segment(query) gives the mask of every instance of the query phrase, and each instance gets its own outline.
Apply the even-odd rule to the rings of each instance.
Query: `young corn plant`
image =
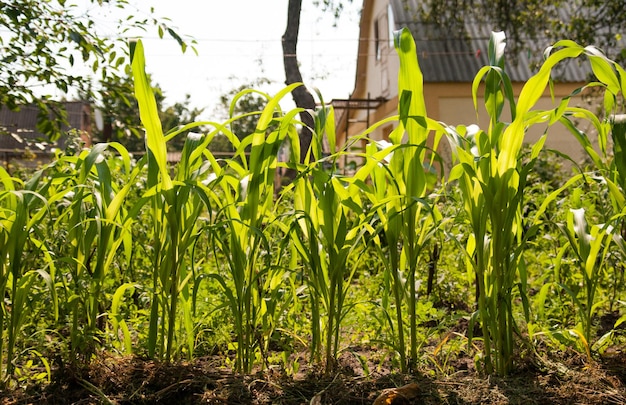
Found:
[[[626,206],[626,114],[620,114],[618,115],[613,115],[610,122],[611,126],[611,136],[613,147],[613,156],[612,167],[610,171],[612,183],[616,185],[611,188],[614,208],[614,212],[621,214]]]
[[[95,343],[100,341],[101,335],[105,330],[105,315],[108,305],[106,293],[120,278],[119,266],[125,262],[118,257],[119,251],[128,262],[132,246],[130,227],[132,219],[124,206],[125,200],[141,169],[140,165],[131,170],[130,156],[122,145],[116,143],[106,144],[96,144],[92,149],[83,151],[77,156],[67,156],[60,159],[56,164],[74,168],[74,170],[57,176],[54,182],[62,182],[55,191],[53,198],[59,201],[63,199],[68,201],[67,209],[56,219],[56,225],[67,229],[67,246],[61,261],[68,266],[71,278],[63,278],[66,303],[71,313],[70,343],[74,358],[81,352],[88,354],[93,351]],[[118,158],[111,156],[111,150],[118,153],[123,166],[121,171],[126,177],[122,179],[115,176]]]
[[[191,251],[201,233],[199,228],[200,216],[206,212],[210,212],[211,203],[208,195],[210,194],[201,183],[201,179],[205,176],[209,166],[190,161],[193,151],[205,147],[205,138],[192,133],[186,139],[171,189],[162,189],[163,182],[150,183],[150,175],[149,182],[152,186],[144,196],[151,197],[151,214],[153,219],[154,269],[152,284],[153,300],[151,304],[150,325],[148,339],[148,351],[151,356],[155,355],[168,361],[179,351],[179,345],[184,347],[188,358],[193,357],[194,337],[192,315],[192,290],[195,274]],[[182,342],[177,340],[181,335],[179,321],[182,320]]]
[[[626,115],[622,114],[612,116],[611,125],[611,133],[613,148],[613,164],[611,172],[612,176],[611,182],[616,185],[611,188],[611,193],[613,206],[615,214],[613,218],[613,224],[614,228],[613,235],[613,239],[622,258],[626,260],[626,245],[624,241],[626,238]]]
[[[39,233],[38,228],[43,221],[47,211],[48,200],[44,197],[46,185],[40,185],[42,171],[38,172],[25,184],[19,180],[11,177],[4,168],[0,167],[0,181],[2,189],[0,193],[0,253],[3,257],[0,261],[0,330],[0,385],[13,376],[15,369],[19,334],[23,324],[29,315],[28,306],[30,289],[37,277],[41,277],[51,292],[52,310],[56,319],[58,315],[57,302],[54,285],[54,266],[37,269],[28,269],[31,262],[28,258],[42,254],[48,263],[52,263],[46,247],[43,235]]]
[[[522,299],[524,314],[528,319],[529,310],[526,292],[526,272],[522,256],[527,240],[538,231],[536,222],[524,231],[522,212],[525,185],[529,174],[545,141],[546,134],[534,145],[526,162],[521,159],[522,146],[527,128],[533,125],[547,123],[548,128],[557,122],[566,120],[567,115],[578,115],[580,110],[569,106],[569,98],[564,99],[553,111],[531,110],[549,85],[552,68],[562,60],[579,56],[584,50],[569,41],[557,42],[538,72],[525,83],[516,103],[510,80],[504,70],[505,37],[503,33],[493,33],[488,51],[490,64],[479,71],[472,85],[474,102],[477,109],[477,91],[484,77],[485,107],[490,118],[488,130],[484,131],[474,126],[449,128],[449,137],[457,163],[451,172],[449,181],[458,181],[473,234],[466,249],[475,272],[478,289],[478,317],[482,327],[484,346],[484,366],[487,373],[508,374],[512,368],[515,344],[513,335],[517,327],[513,311],[514,288]],[[507,101],[512,121],[508,124],[501,117]],[[556,194],[552,194],[545,200],[537,218]]]
[[[574,176],[564,186],[547,196],[527,230],[523,233],[520,207],[527,176],[543,146],[546,134],[533,146],[529,161],[523,165],[520,159],[520,152],[526,129],[535,124],[547,124],[548,129],[557,122],[563,124],[579,141],[596,165],[600,167],[604,164],[586,135],[575,126],[574,119],[587,119],[597,131],[601,151],[606,152],[608,122],[602,123],[595,114],[583,108],[570,106],[571,96],[562,99],[552,111],[531,110],[550,85],[552,69],[563,60],[584,55],[589,59],[592,70],[598,81],[588,85],[605,88],[604,109],[611,112],[626,80],[623,69],[592,47],[583,47],[569,40],[560,41],[545,51],[546,58],[538,73],[528,79],[515,103],[510,81],[503,69],[505,39],[503,33],[494,33],[491,38],[489,54],[490,64],[479,71],[473,83],[474,104],[477,104],[477,91],[481,81],[485,76],[485,106],[490,117],[488,132],[462,126],[450,131],[450,138],[458,163],[450,177],[459,181],[474,235],[468,244],[468,251],[473,258],[479,290],[478,313],[483,329],[486,371],[505,375],[511,370],[513,357],[513,331],[516,327],[512,312],[512,290],[516,284],[524,307],[524,315],[528,318],[527,298],[525,293],[526,277],[522,256],[526,241],[537,232],[544,212],[560,193],[581,179],[581,175]],[[506,100],[509,104],[512,122],[508,124],[500,119]],[[572,96],[583,90],[579,89]]]
[[[376,251],[381,255],[385,270],[385,286],[381,304],[393,335],[392,339],[394,351],[399,355],[401,370],[405,372],[414,369],[418,363],[419,333],[417,326],[418,313],[416,309],[419,296],[417,288],[420,267],[426,268],[421,260],[423,255],[434,239],[443,221],[442,217],[431,198],[424,196],[412,200],[400,192],[402,175],[393,175],[393,170],[383,163],[371,172],[371,188],[364,190],[372,203],[375,216],[381,232],[373,240]],[[376,151],[370,155],[370,159],[379,151],[375,146]],[[411,214],[411,207],[416,205],[416,210]],[[394,155],[399,152],[397,148]],[[414,222],[408,222],[410,218]]]
[[[192,289],[195,284],[192,258],[188,255],[200,234],[198,224],[200,216],[205,212],[211,213],[211,190],[205,185],[211,164],[202,160],[204,155],[211,156],[206,147],[215,134],[201,135],[192,133],[186,138],[181,156],[172,179],[167,162],[166,147],[167,140],[202,123],[190,124],[165,136],[162,129],[153,92],[145,72],[145,63],[142,43],[132,44],[132,67],[135,84],[135,94],[139,105],[141,121],[146,131],[146,144],[148,176],[147,190],[140,204],[150,201],[150,211],[153,222],[153,253],[152,298],[148,337],[148,354],[170,361],[178,350],[177,341],[179,326],[177,320],[181,315],[185,346],[189,359],[193,356],[194,345]]]
[[[255,131],[240,142],[225,126],[221,129],[236,149],[235,157],[226,161],[223,167],[215,160],[212,164],[215,175],[215,218],[211,228],[211,240],[218,272],[208,275],[219,282],[226,296],[226,304],[234,318],[233,331],[235,337],[234,348],[236,352],[235,370],[239,372],[249,373],[254,365],[265,356],[268,340],[275,327],[282,305],[276,301],[281,299],[282,284],[287,276],[280,247],[275,240],[282,240],[281,230],[274,200],[274,185],[275,173],[278,166],[278,152],[285,139],[289,138],[292,145],[298,145],[295,118],[299,110],[282,112],[278,102],[297,86],[292,84],[273,97],[265,95],[268,101],[263,111],[258,112],[258,119]],[[227,124],[239,118],[234,116]],[[295,148],[291,153],[299,155]]]
[[[584,302],[579,299],[577,294],[566,286],[562,286],[571,297],[581,318],[581,323],[573,332],[579,337],[590,356],[591,344],[591,317],[599,304],[595,302],[596,291],[611,241],[618,247],[618,251],[623,252],[625,196],[625,177],[624,154],[626,127],[622,116],[617,113],[623,109],[623,96],[626,85],[626,71],[593,46],[583,47],[571,41],[561,41],[548,49],[546,65],[559,54],[572,58],[583,55],[588,59],[595,80],[574,92],[572,96],[592,87],[604,90],[604,98],[600,113],[568,105],[570,97],[565,98],[551,116],[550,122],[557,120],[566,127],[579,142],[595,166],[596,172],[591,176],[607,187],[611,208],[604,216],[610,220],[602,225],[589,225],[586,220],[584,208],[572,209],[567,216],[567,222],[558,226],[567,238],[567,243],[561,250],[557,258],[559,265],[568,250],[574,251],[575,260],[581,271],[585,296]],[[583,173],[572,177],[565,185],[548,196],[534,219],[538,222],[547,205],[560,193],[586,177]],[[584,119],[590,124],[597,136],[599,152],[595,149],[587,134],[574,123]],[[609,136],[612,140],[613,154],[609,152]],[[561,278],[557,270],[556,283]],[[541,298],[546,294],[542,291]]]
[[[364,185],[363,189],[372,203],[388,247],[385,259],[386,280],[391,280],[390,284],[395,306],[396,350],[400,356],[402,371],[414,370],[418,360],[418,339],[416,303],[418,298],[417,284],[420,259],[432,240],[442,222],[442,217],[430,195],[437,178],[430,169],[435,159],[434,152],[445,130],[442,126],[427,117],[423,95],[423,78],[418,64],[415,43],[409,31],[405,29],[395,33],[395,46],[400,58],[399,85],[399,116],[393,118],[399,123],[390,136],[391,143],[370,144],[366,153],[367,162],[354,176],[357,184]],[[405,344],[405,320],[408,320],[409,344]],[[384,254],[379,238],[375,243],[380,253]],[[382,303],[386,312],[391,312],[387,303]]]
[[[580,316],[580,323],[574,331],[580,338],[589,357],[591,356],[590,349],[592,345],[592,318],[598,305],[596,301],[596,292],[601,279],[603,265],[610,246],[610,233],[606,231],[605,227],[600,225],[589,225],[585,217],[585,208],[571,209],[567,216],[567,223],[558,226],[567,238],[567,242],[561,249],[574,251],[576,265],[580,268],[584,293],[583,302],[575,290],[570,289],[567,285],[561,284],[562,288],[570,295]],[[565,255],[561,252],[558,257],[562,259]],[[557,270],[561,264],[557,263]]]
[[[559,227],[567,237],[568,243],[563,248],[572,250],[583,277],[583,288],[585,292],[585,302],[581,302],[573,291],[565,286],[564,288],[572,298],[580,315],[581,322],[575,331],[583,343],[589,357],[592,344],[592,317],[599,304],[595,302],[596,289],[603,273],[602,269],[609,250],[613,243],[622,257],[626,257],[626,251],[623,240],[626,235],[626,166],[624,152],[626,145],[626,120],[624,115],[617,112],[623,111],[623,97],[626,86],[626,70],[593,47],[584,48],[571,43],[572,48],[577,49],[588,58],[596,80],[587,86],[604,88],[604,101],[602,107],[603,120],[589,111],[578,109],[572,114],[574,118],[586,118],[591,124],[597,134],[600,153],[595,150],[586,134],[576,128],[568,116],[563,118],[564,123],[581,144],[595,165],[596,177],[600,176],[602,184],[606,185],[611,205],[607,217],[611,219],[604,225],[589,225],[585,217],[585,211],[582,207],[569,212],[566,224],[559,224]],[[613,148],[612,153],[607,149],[611,143]]]
[[[310,150],[305,153],[313,158],[304,160],[310,163],[299,168],[299,173],[292,184],[294,199],[294,223],[291,229],[291,239],[296,251],[303,261],[305,282],[311,307],[311,333],[310,352],[312,361],[324,361],[326,372],[332,372],[336,367],[341,337],[341,323],[347,312],[346,297],[356,268],[349,269],[349,259],[359,247],[364,231],[363,224],[364,212],[359,189],[350,180],[338,174],[336,164],[339,154],[333,154],[324,158],[322,151],[325,138],[331,152],[335,151],[334,113],[332,107],[322,107],[315,116],[315,126]]]

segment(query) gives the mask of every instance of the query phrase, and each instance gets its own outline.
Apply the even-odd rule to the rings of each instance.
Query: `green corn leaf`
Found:
[[[54,280],[56,269],[55,263],[49,249],[46,245],[39,240],[31,237],[32,242],[43,255],[47,264],[49,270],[41,269],[35,270],[44,281],[50,294],[52,309],[54,315],[54,319],[58,321],[59,311],[59,302],[56,287]]]
[[[603,167],[604,165],[601,157],[595,150],[587,135],[582,131],[566,116],[562,116],[559,120],[570,133],[577,139],[588,155],[597,167]],[[569,109],[574,112],[571,117],[577,118],[581,118],[588,115],[577,109]],[[596,118],[592,120],[592,124],[599,124],[594,128],[601,128],[599,120]],[[598,135],[601,136],[602,132]]]
[[[415,43],[411,33],[406,27],[398,31],[394,32],[394,41],[395,47],[400,59],[400,65],[398,83],[401,97],[403,97],[402,92],[407,90],[412,96],[411,108],[407,111],[409,116],[426,116],[426,110],[423,95],[423,77],[419,67]]]
[[[614,158],[613,163],[617,169],[617,173],[621,187],[626,193],[626,115],[615,115],[612,117],[611,128],[612,126],[611,134],[613,145]]]
[[[545,319],[545,307],[547,298],[549,293],[551,292],[554,285],[553,283],[545,283],[541,288],[536,296],[535,301],[535,307],[537,307],[537,313],[540,319]]]
[[[604,230],[604,229],[596,225],[592,225],[589,237],[590,245],[589,253],[584,265],[588,280],[594,283],[598,281],[599,264],[603,261],[604,257],[601,254],[601,249],[605,246],[604,243],[605,238],[610,234]]]
[[[614,62],[610,61],[600,50],[592,46],[585,47],[585,53],[589,59],[593,73],[599,81],[605,84],[612,95],[617,95],[620,90],[620,81],[614,69]],[[608,106],[607,111],[612,111],[612,105],[605,105],[605,109]]]
[[[327,108],[324,130],[325,128],[325,133],[329,143],[329,149],[331,153],[336,153],[336,145],[335,122],[335,117],[334,108],[331,106]]]
[[[622,324],[625,322],[626,322],[626,314],[624,314],[615,322],[613,328],[616,329]]]
[[[14,184],[15,179],[10,176],[10,175],[3,166],[0,166],[0,181],[1,181],[4,188],[4,190],[13,190],[15,189]]]
[[[406,129],[409,143],[420,145],[426,141],[428,132],[415,121],[407,119],[410,117],[426,117],[426,110],[423,91],[423,76],[419,66],[415,43],[411,33],[406,27],[401,30],[394,32],[394,44],[400,60],[400,64],[398,80],[398,93],[400,97],[399,111],[400,117],[400,125],[389,138],[395,143],[400,143],[403,131]]]
[[[156,101],[153,91],[145,71],[145,60],[142,42],[139,39],[131,49],[132,65],[133,76],[135,83],[135,96],[138,101],[141,121],[146,131],[146,145],[151,154],[161,176],[162,188],[167,191],[172,188],[172,183],[167,166],[167,156],[166,145],[158,112]]]
[[[583,174],[578,174],[569,179],[563,186],[556,190],[550,193],[544,200],[539,208],[536,212],[532,223],[541,223],[543,215],[546,211],[551,203],[555,202],[558,196],[565,191],[570,189],[573,185],[583,179]]]
[[[176,180],[181,181],[191,178],[191,173],[197,169],[201,163],[198,159],[201,155],[200,152],[202,148],[206,147],[207,143],[205,141],[207,137],[204,135],[197,133],[191,132],[187,135],[181,155],[181,159],[177,167]]]
[[[516,117],[512,124],[506,128],[502,136],[501,144],[502,151],[498,157],[497,172],[502,176],[507,172],[515,167],[517,163],[517,157],[522,146],[525,130],[525,116],[536,103],[543,94],[547,86],[550,79],[550,74],[554,66],[558,63],[567,58],[574,58],[578,56],[583,52],[583,48],[579,46],[573,46],[560,49],[550,55],[541,67],[539,72],[528,80],[523,87],[518,98]]]
[[[137,286],[133,283],[125,283],[118,287],[113,295],[110,313],[113,329],[116,333],[119,326],[122,328],[124,343],[124,348],[126,353],[132,353],[132,345],[130,333],[124,321],[120,315],[120,308],[124,295],[127,290],[132,294]]]

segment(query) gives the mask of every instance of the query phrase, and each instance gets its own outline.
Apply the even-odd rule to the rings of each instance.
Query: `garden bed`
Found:
[[[416,382],[418,388],[409,402],[398,398],[391,403],[448,404],[626,404],[626,352],[613,352],[589,365],[581,355],[573,354],[569,357],[551,361],[531,362],[517,368],[515,373],[506,378],[482,376],[474,370],[472,359],[457,359],[455,366],[460,370],[445,376],[432,375],[434,371],[424,369],[412,375],[396,374],[379,367],[368,376],[353,356],[345,355],[340,358],[340,372],[324,376],[308,366],[294,376],[288,376],[276,368],[249,375],[236,375],[223,365],[223,357],[200,358],[188,363],[161,363],[133,357],[101,356],[86,367],[65,367],[56,369],[51,383],[27,386],[4,394],[1,403],[7,405],[48,403],[55,404],[88,404],[95,403],[140,404],[168,403],[195,404],[370,404],[386,389]]]

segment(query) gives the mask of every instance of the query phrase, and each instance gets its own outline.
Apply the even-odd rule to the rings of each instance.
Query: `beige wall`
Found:
[[[481,129],[487,130],[489,123],[489,118],[483,104],[483,92],[481,88],[478,99],[478,104],[479,113],[477,118],[472,98],[447,95],[445,91],[437,98],[436,103],[432,99],[430,104],[433,108],[432,117],[444,122],[449,125],[459,125],[478,124]],[[554,149],[567,155],[576,161],[581,161],[584,157],[584,151],[572,134],[561,123],[557,123],[548,129],[546,124],[539,124],[531,127],[525,136],[525,143],[532,144],[538,140],[547,129],[547,137],[544,149]],[[557,103],[582,84],[556,84],[555,89],[555,102]],[[551,96],[546,92],[533,108],[533,110],[548,110],[556,108],[557,104],[553,102]],[[581,97],[575,97],[570,102],[570,106],[576,106],[590,108],[590,104]],[[514,90],[517,98],[521,89],[521,83],[514,83]],[[509,120],[511,114],[506,107],[502,119]],[[591,129],[585,127],[585,123],[581,123],[584,129]]]
[[[478,119],[471,95],[471,83],[425,83],[424,88],[427,113],[429,117],[451,126],[462,125],[478,124],[481,129],[488,130],[489,119],[483,104],[483,92],[481,87],[478,96],[479,110]],[[545,148],[557,150],[571,157],[576,161],[581,161],[584,157],[584,153],[577,140],[558,122],[549,129]],[[370,111],[369,121],[370,125],[380,120],[397,113],[397,96],[385,103],[377,111]],[[350,135],[361,133],[366,129],[366,112],[360,111],[351,124]],[[555,101],[559,101],[581,85],[582,84],[556,84],[555,89]],[[525,143],[533,144],[543,134],[548,125],[536,125],[530,129],[526,136]],[[556,107],[547,91],[533,108],[548,110]],[[439,152],[446,163],[445,172],[449,170],[451,165],[450,148],[445,140],[440,145]],[[570,105],[590,108],[589,104],[580,97],[571,100]],[[383,132],[386,128],[382,127],[370,134],[370,139],[384,139]],[[514,83],[515,97],[519,95],[522,83]],[[510,113],[505,109],[502,119],[507,121],[510,117]]]
[[[477,123],[481,129],[487,130],[489,123],[489,119],[486,113],[480,113],[478,121],[474,109],[473,102],[471,99],[458,97],[459,98],[442,98],[438,100],[438,106],[441,112],[440,119],[449,125],[455,125]],[[546,141],[546,147],[556,149],[569,155],[581,155],[583,151],[576,140],[563,126],[557,123],[550,128],[548,132],[548,137]],[[527,143],[534,143],[542,136],[548,125],[537,125],[529,129],[525,139]],[[549,97],[544,97],[536,104],[536,109],[549,109],[554,107]],[[510,113],[507,111],[504,118],[507,121],[510,117]]]

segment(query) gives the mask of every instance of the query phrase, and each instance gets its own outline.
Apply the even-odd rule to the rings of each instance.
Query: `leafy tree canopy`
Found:
[[[78,3],[70,0],[0,0],[0,105],[16,110],[23,104],[37,104],[40,110],[38,129],[54,140],[59,136],[62,120],[50,119],[50,112],[54,112],[57,118],[63,118],[63,112],[59,105],[51,101],[50,93],[70,94],[75,91],[95,102],[97,107],[108,113],[111,106],[107,101],[116,98],[124,99],[133,91],[126,79],[129,56],[127,42],[128,36],[154,28],[161,38],[167,34],[176,40],[184,53],[194,41],[181,37],[171,25],[169,19],[160,19],[153,16],[154,10],[148,15],[133,15],[132,5],[126,0],[84,0]],[[110,15],[113,20],[107,22],[107,26],[113,33],[105,33],[97,22],[103,15]]]

